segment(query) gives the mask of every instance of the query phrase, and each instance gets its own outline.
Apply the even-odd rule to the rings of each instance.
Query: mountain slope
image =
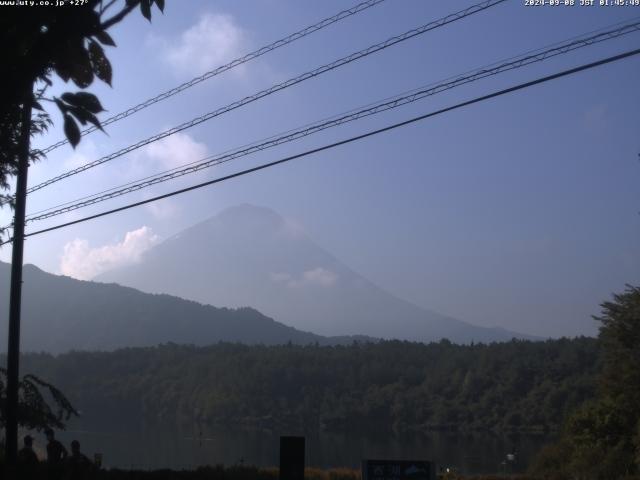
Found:
[[[49,274],[32,265],[25,265],[24,272],[21,336],[21,351],[45,351],[57,353],[73,349],[92,350],[109,350],[123,347],[148,346],[169,342],[204,346],[220,341],[273,344],[295,343],[306,344],[317,342],[321,344],[350,343],[354,338],[338,338],[330,339],[291,328],[275,321],[250,308],[233,310],[209,306],[167,295],[155,295],[143,293],[131,288],[76,280],[68,277]],[[0,262],[0,291],[4,292],[4,307],[0,315],[0,351],[6,351],[7,320],[10,265]]]
[[[97,277],[97,281],[114,282],[154,293],[167,293],[213,305],[238,307],[251,306],[288,325],[326,335],[345,335],[362,334],[375,337],[427,341],[445,338],[458,342],[506,340],[525,336],[497,328],[482,328],[421,308],[390,294],[354,272],[318,246],[302,232],[270,209],[247,205],[226,209],[218,215],[186,230],[147,251],[139,264],[107,272]]]

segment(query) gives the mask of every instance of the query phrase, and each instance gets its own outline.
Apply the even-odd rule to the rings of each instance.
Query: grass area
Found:
[[[219,465],[198,468],[194,470],[125,470],[114,469],[85,472],[72,478],[87,480],[207,480],[279,480],[279,470],[275,468],[261,468],[246,466],[236,466],[226,467]],[[316,468],[305,468],[305,480],[361,480],[361,473],[359,469],[343,468],[324,469]],[[438,476],[438,480],[552,480],[550,479],[537,479],[533,477],[516,475],[510,476],[496,475],[462,476],[455,474],[447,474],[443,476]],[[45,464],[41,464],[35,469],[28,472],[28,479],[33,480],[44,480],[50,478]]]
[[[64,475],[71,472],[64,472],[60,478],[72,478],[80,480],[237,480],[279,480],[279,472],[277,468],[260,468],[248,466],[235,466],[225,467],[221,465],[196,468],[195,470],[121,470],[117,469],[105,470],[97,470],[89,472],[76,472],[70,477]],[[348,468],[323,469],[317,468],[305,468],[305,480],[362,480],[360,470]],[[572,480],[564,477],[550,475],[542,477],[537,477],[526,475],[461,475],[452,473],[437,476],[437,480]],[[47,480],[51,478],[45,464],[41,464],[35,470],[31,470],[25,478],[32,480]],[[640,480],[640,476],[628,476],[623,480]],[[17,478],[23,478],[22,474]]]

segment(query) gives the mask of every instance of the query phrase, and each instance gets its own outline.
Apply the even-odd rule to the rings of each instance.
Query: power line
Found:
[[[534,63],[587,46],[640,30],[640,21],[607,31],[600,29],[600,33],[587,38],[573,37],[574,41],[570,43],[555,43],[553,48],[544,51],[540,49],[511,58],[504,64],[494,63],[489,66],[448,79],[439,84],[433,83],[428,88],[424,87],[370,104],[360,110],[356,109],[295,129],[219,154],[211,156],[153,175],[74,200],[67,202],[33,213],[26,221],[37,221],[100,202],[188,174],[287,142],[292,141],[319,131],[400,106],[466,83]],[[51,212],[45,215],[37,215],[45,212]]]
[[[615,29],[600,32],[585,38],[579,38],[567,43],[557,43],[551,48],[545,50],[539,49],[533,53],[523,54],[503,63],[495,63],[490,67],[483,67],[470,73],[462,74],[450,80],[437,83],[371,104],[363,108],[358,109],[307,125],[221,154],[212,155],[186,165],[179,167],[72,201],[68,202],[31,214],[27,219],[27,223],[46,219],[105,201],[217,165],[314,134],[321,131],[402,106],[462,85],[511,70],[519,68],[598,43],[640,30],[640,21],[634,23],[623,25]]]
[[[150,106],[173,96],[200,83],[259,57],[267,53],[287,45],[351,16],[384,2],[386,0],[368,0],[352,7],[296,32],[223,65],[159,94],[106,119],[100,123],[103,127],[132,115]],[[46,154],[61,146],[67,144],[69,140],[63,139],[43,149],[42,153]],[[81,131],[83,136],[99,129],[94,126],[90,126]]]
[[[105,163],[144,146],[199,124],[277,92],[345,65],[432,30],[480,12],[506,1],[507,0],[486,0],[467,8],[398,35],[337,60],[270,87],[253,95],[249,96],[172,128],[98,159],[45,181],[28,189],[29,194],[59,181]]]
[[[472,69],[457,75],[448,77],[438,82],[433,82],[427,85],[394,96],[390,96],[377,102],[373,102],[364,106],[346,111],[303,126],[292,129],[219,153],[218,158],[244,148],[256,145],[296,131],[296,130],[306,128],[355,112],[360,109],[374,106],[380,103],[397,99],[401,95],[416,93],[425,88],[469,76],[483,70],[488,70],[505,63],[523,59],[523,57],[537,55],[552,49],[568,47],[568,42],[577,44],[571,50],[621,36],[638,30],[639,16],[623,21],[612,24],[574,36],[564,40],[535,49],[529,50],[520,54],[492,63],[476,69]],[[88,195],[31,213],[32,216],[111,192],[118,189],[134,185],[138,182],[149,180],[180,170],[186,167],[204,162],[213,157],[206,157],[199,160],[182,165],[95,193]],[[542,60],[556,55],[549,53]],[[557,53],[568,53],[569,50]],[[593,36],[586,39],[587,35]],[[632,21],[637,23],[626,23]]]
[[[34,236],[119,212],[156,201],[225,181],[297,159],[357,141],[451,111],[540,84],[566,76],[607,64],[640,54],[640,49],[636,49],[602,59],[598,61],[576,67],[520,84],[460,103],[375,130],[287,157],[215,179],[151,198],[82,218],[26,234],[25,237]],[[0,244],[1,245],[12,242],[12,238]]]

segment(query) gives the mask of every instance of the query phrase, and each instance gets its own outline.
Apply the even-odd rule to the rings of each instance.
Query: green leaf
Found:
[[[161,12],[164,12],[165,2],[165,0],[155,0],[155,2]]]
[[[151,19],[151,1],[153,0],[142,0],[140,4],[141,13],[146,19],[150,21]]]
[[[57,64],[55,67],[55,71],[58,76],[65,82],[68,82],[71,76],[71,75],[66,66]]]
[[[83,126],[86,125],[88,118],[89,112],[79,107],[73,107],[73,106],[69,108],[69,111]]]
[[[67,51],[69,56],[68,59],[71,76],[71,78],[78,87],[83,88],[87,88],[93,81],[94,77],[92,65],[89,54],[82,44],[81,43],[71,46]]]
[[[101,104],[99,100],[95,95],[88,92],[77,92],[75,95],[79,105],[83,106],[87,110],[92,113],[98,113],[104,111],[104,109]]]
[[[95,115],[91,113],[87,113],[86,120],[91,123],[98,129],[104,132],[104,130],[100,122]]]
[[[95,73],[97,77],[106,83],[111,86],[112,76],[112,68],[110,62],[106,57],[102,48],[97,42],[91,41],[89,45],[89,56]]]
[[[66,92],[61,95],[61,99],[65,101],[67,103],[74,105],[76,105],[75,94],[68,92]]]
[[[60,97],[66,102],[70,104],[75,106],[80,107],[92,113],[98,113],[104,111],[97,97],[93,94],[86,92],[81,92],[73,93],[67,92]]]
[[[70,115],[66,114],[64,117],[64,129],[65,135],[74,149],[80,141],[81,134],[78,126],[74,120]]]
[[[97,33],[96,32],[95,36],[103,45],[114,46],[116,46],[116,44],[110,35],[105,31],[101,31]]]

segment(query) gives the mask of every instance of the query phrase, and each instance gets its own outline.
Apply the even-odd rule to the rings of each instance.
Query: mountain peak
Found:
[[[236,217],[257,218],[272,218],[283,219],[280,215],[270,208],[267,207],[254,205],[249,203],[240,204],[228,207],[222,210],[212,218]]]
[[[315,243],[299,228],[269,208],[243,204],[225,209],[215,216],[188,229],[149,250],[138,264],[101,275],[98,280],[115,282],[153,293],[166,293],[216,306],[240,307],[249,305],[275,319],[293,327],[329,336],[362,334],[374,337],[426,341],[448,338],[456,342],[506,340],[518,335],[475,326],[413,305],[379,288],[353,271]]]
[[[270,208],[257,206],[246,203],[224,209],[217,214],[199,223],[179,234],[180,238],[186,235],[195,236],[217,236],[222,232],[228,232],[231,236],[235,233],[245,236],[262,235],[269,233],[274,233],[283,230],[287,225],[286,220]]]

